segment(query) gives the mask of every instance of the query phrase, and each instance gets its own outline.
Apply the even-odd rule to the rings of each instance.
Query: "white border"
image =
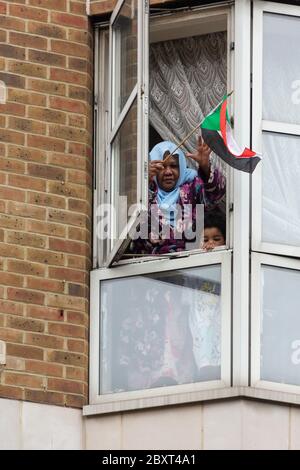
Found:
[[[91,312],[90,317],[90,404],[98,404],[117,407],[127,402],[151,399],[164,395],[166,403],[169,397],[173,397],[183,393],[191,393],[207,389],[223,388],[230,386],[231,364],[231,311],[230,307],[231,299],[231,251],[213,252],[204,255],[193,255],[187,258],[161,260],[145,263],[115,267],[114,269],[99,269],[91,272],[91,281],[90,290],[91,294],[90,308]],[[99,368],[100,346],[100,281],[106,280],[165,271],[169,271],[194,267],[207,266],[220,263],[221,268],[222,340],[221,363],[221,380],[200,383],[157,388],[156,389],[105,395],[98,395],[98,389],[100,373]]]
[[[296,125],[284,123],[262,120],[262,89],[263,79],[262,75],[263,67],[263,13],[267,12],[300,17],[300,6],[295,6],[270,2],[254,1],[253,28],[253,108],[252,131],[252,145],[255,150],[261,153],[262,149],[262,132],[266,131],[292,135],[300,135],[300,125]],[[300,247],[283,245],[278,243],[262,242],[262,164],[259,164],[252,176],[252,251],[263,252],[299,257],[300,255]]]
[[[251,297],[252,311],[251,315],[252,319],[251,336],[251,348],[252,352],[251,361],[251,386],[264,389],[300,394],[300,386],[296,385],[283,384],[269,381],[260,380],[260,370],[261,330],[261,265],[267,266],[282,267],[295,270],[300,271],[300,260],[298,260],[270,255],[265,254],[253,253],[252,256],[252,292]]]

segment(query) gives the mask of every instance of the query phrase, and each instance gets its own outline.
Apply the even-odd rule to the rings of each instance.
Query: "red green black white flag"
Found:
[[[253,172],[260,159],[255,152],[247,148],[241,149],[233,138],[232,131],[228,121],[227,106],[227,97],[226,95],[222,102],[217,109],[208,115],[201,124],[202,137],[206,144],[210,147],[212,151],[228,164],[235,169],[249,173]]]

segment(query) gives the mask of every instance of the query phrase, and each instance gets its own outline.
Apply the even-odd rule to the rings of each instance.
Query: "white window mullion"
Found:
[[[242,172],[234,171],[234,206],[233,261],[233,385],[248,386],[249,356],[248,338],[249,334],[249,175]],[[245,144],[250,144],[250,72],[251,2],[247,0],[242,0],[235,3],[235,74],[234,78],[235,86],[234,132],[236,140]]]
[[[252,103],[252,145],[258,153],[262,153],[262,127],[261,123],[262,115],[262,78],[263,56],[262,31],[263,26],[262,5],[262,1],[255,1],[253,8],[253,42],[252,75],[252,94],[253,98]],[[252,233],[251,246],[252,250],[257,251],[260,249],[261,235],[261,224],[262,212],[261,208],[262,182],[262,161],[257,167],[252,177]]]

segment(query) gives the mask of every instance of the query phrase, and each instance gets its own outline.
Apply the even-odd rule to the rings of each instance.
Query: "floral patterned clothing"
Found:
[[[197,204],[203,204],[206,211],[207,210],[213,209],[221,200],[225,193],[225,179],[218,169],[214,169],[211,173],[209,180],[205,183],[205,178],[200,171],[193,181],[188,183],[183,184],[180,188],[180,194],[178,204],[182,214],[187,214],[190,207],[192,213],[177,220],[174,227],[169,226],[163,213],[158,207],[157,198],[157,194],[158,188],[156,183],[152,182],[149,188],[149,199],[148,226],[151,227],[151,213],[158,220],[157,225],[159,229],[158,233],[153,234],[149,228],[148,233],[148,239],[139,239],[132,241],[129,248],[129,252],[133,254],[164,254],[186,250],[186,242],[191,241],[187,236],[190,230],[195,230],[196,226],[196,208]],[[162,235],[165,230],[169,230],[167,238]]]

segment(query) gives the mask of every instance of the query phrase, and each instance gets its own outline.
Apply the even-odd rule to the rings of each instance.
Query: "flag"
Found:
[[[204,142],[210,147],[213,152],[229,165],[235,169],[249,173],[253,172],[260,159],[255,152],[247,148],[241,149],[235,141],[233,137],[228,115],[227,110],[227,97],[226,95],[221,104],[217,108],[217,109],[209,114],[200,125]]]

